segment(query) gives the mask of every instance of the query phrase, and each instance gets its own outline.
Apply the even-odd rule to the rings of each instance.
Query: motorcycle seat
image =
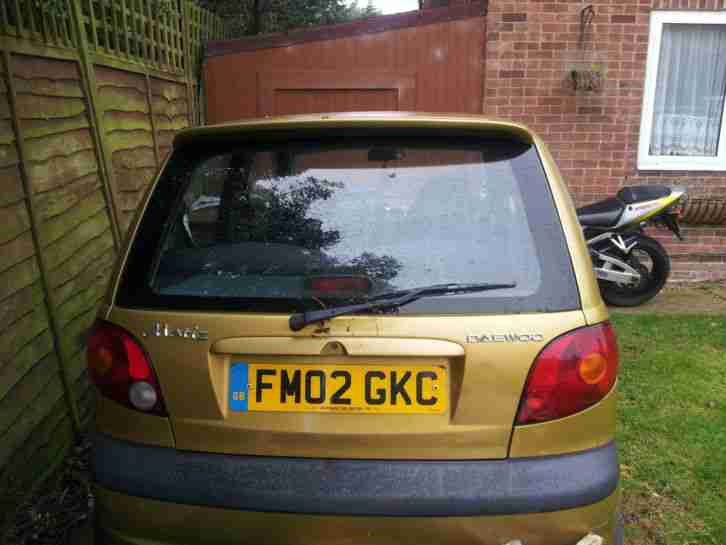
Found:
[[[621,200],[613,197],[600,201],[594,203],[577,209],[578,220],[582,226],[593,227],[612,227],[616,225],[625,210],[625,206]]]
[[[669,196],[671,194],[671,190],[669,187],[660,185],[646,185],[642,186],[632,186],[622,188],[617,194],[618,199],[627,205],[653,200]]]

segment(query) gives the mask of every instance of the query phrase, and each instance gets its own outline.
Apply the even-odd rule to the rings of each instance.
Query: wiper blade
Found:
[[[507,283],[471,283],[467,284],[459,283],[433,285],[414,289],[379,295],[369,302],[353,305],[342,306],[326,309],[293,314],[289,320],[289,326],[292,331],[299,331],[309,324],[322,321],[343,315],[374,310],[383,310],[399,308],[423,297],[487,291],[512,288],[517,287],[515,282]]]

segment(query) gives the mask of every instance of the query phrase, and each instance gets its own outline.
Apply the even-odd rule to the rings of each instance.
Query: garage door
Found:
[[[483,84],[486,23],[484,1],[466,4],[371,18],[351,23],[281,34],[210,43],[205,58],[205,88],[207,99],[207,119],[209,123],[227,122],[245,118],[274,115],[352,111],[393,110],[464,113],[481,113]]]
[[[341,74],[335,71],[288,71],[272,73],[261,72],[258,79],[259,115],[278,115],[354,111],[411,110],[415,108],[415,77],[402,75],[360,71],[356,73]]]

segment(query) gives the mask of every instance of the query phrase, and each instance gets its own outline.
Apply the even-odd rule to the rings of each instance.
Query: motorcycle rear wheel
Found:
[[[658,241],[646,236],[641,236],[631,251],[631,265],[643,272],[644,278],[635,286],[621,285],[611,282],[599,281],[601,294],[606,303],[612,306],[627,307],[633,307],[641,305],[655,297],[664,286],[669,276],[671,268],[670,259],[666,251]],[[647,255],[650,262],[650,269],[642,264],[635,256],[641,252]]]

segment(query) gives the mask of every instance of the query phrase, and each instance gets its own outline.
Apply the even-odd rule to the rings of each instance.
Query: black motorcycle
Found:
[[[644,228],[651,224],[665,227],[682,240],[678,223],[679,209],[684,204],[686,193],[684,189],[656,185],[624,187],[616,196],[579,208],[577,212],[579,221],[584,231],[603,299],[610,305],[627,307],[638,306],[653,298],[664,286],[670,273],[670,259],[666,251],[658,241],[644,234]]]

